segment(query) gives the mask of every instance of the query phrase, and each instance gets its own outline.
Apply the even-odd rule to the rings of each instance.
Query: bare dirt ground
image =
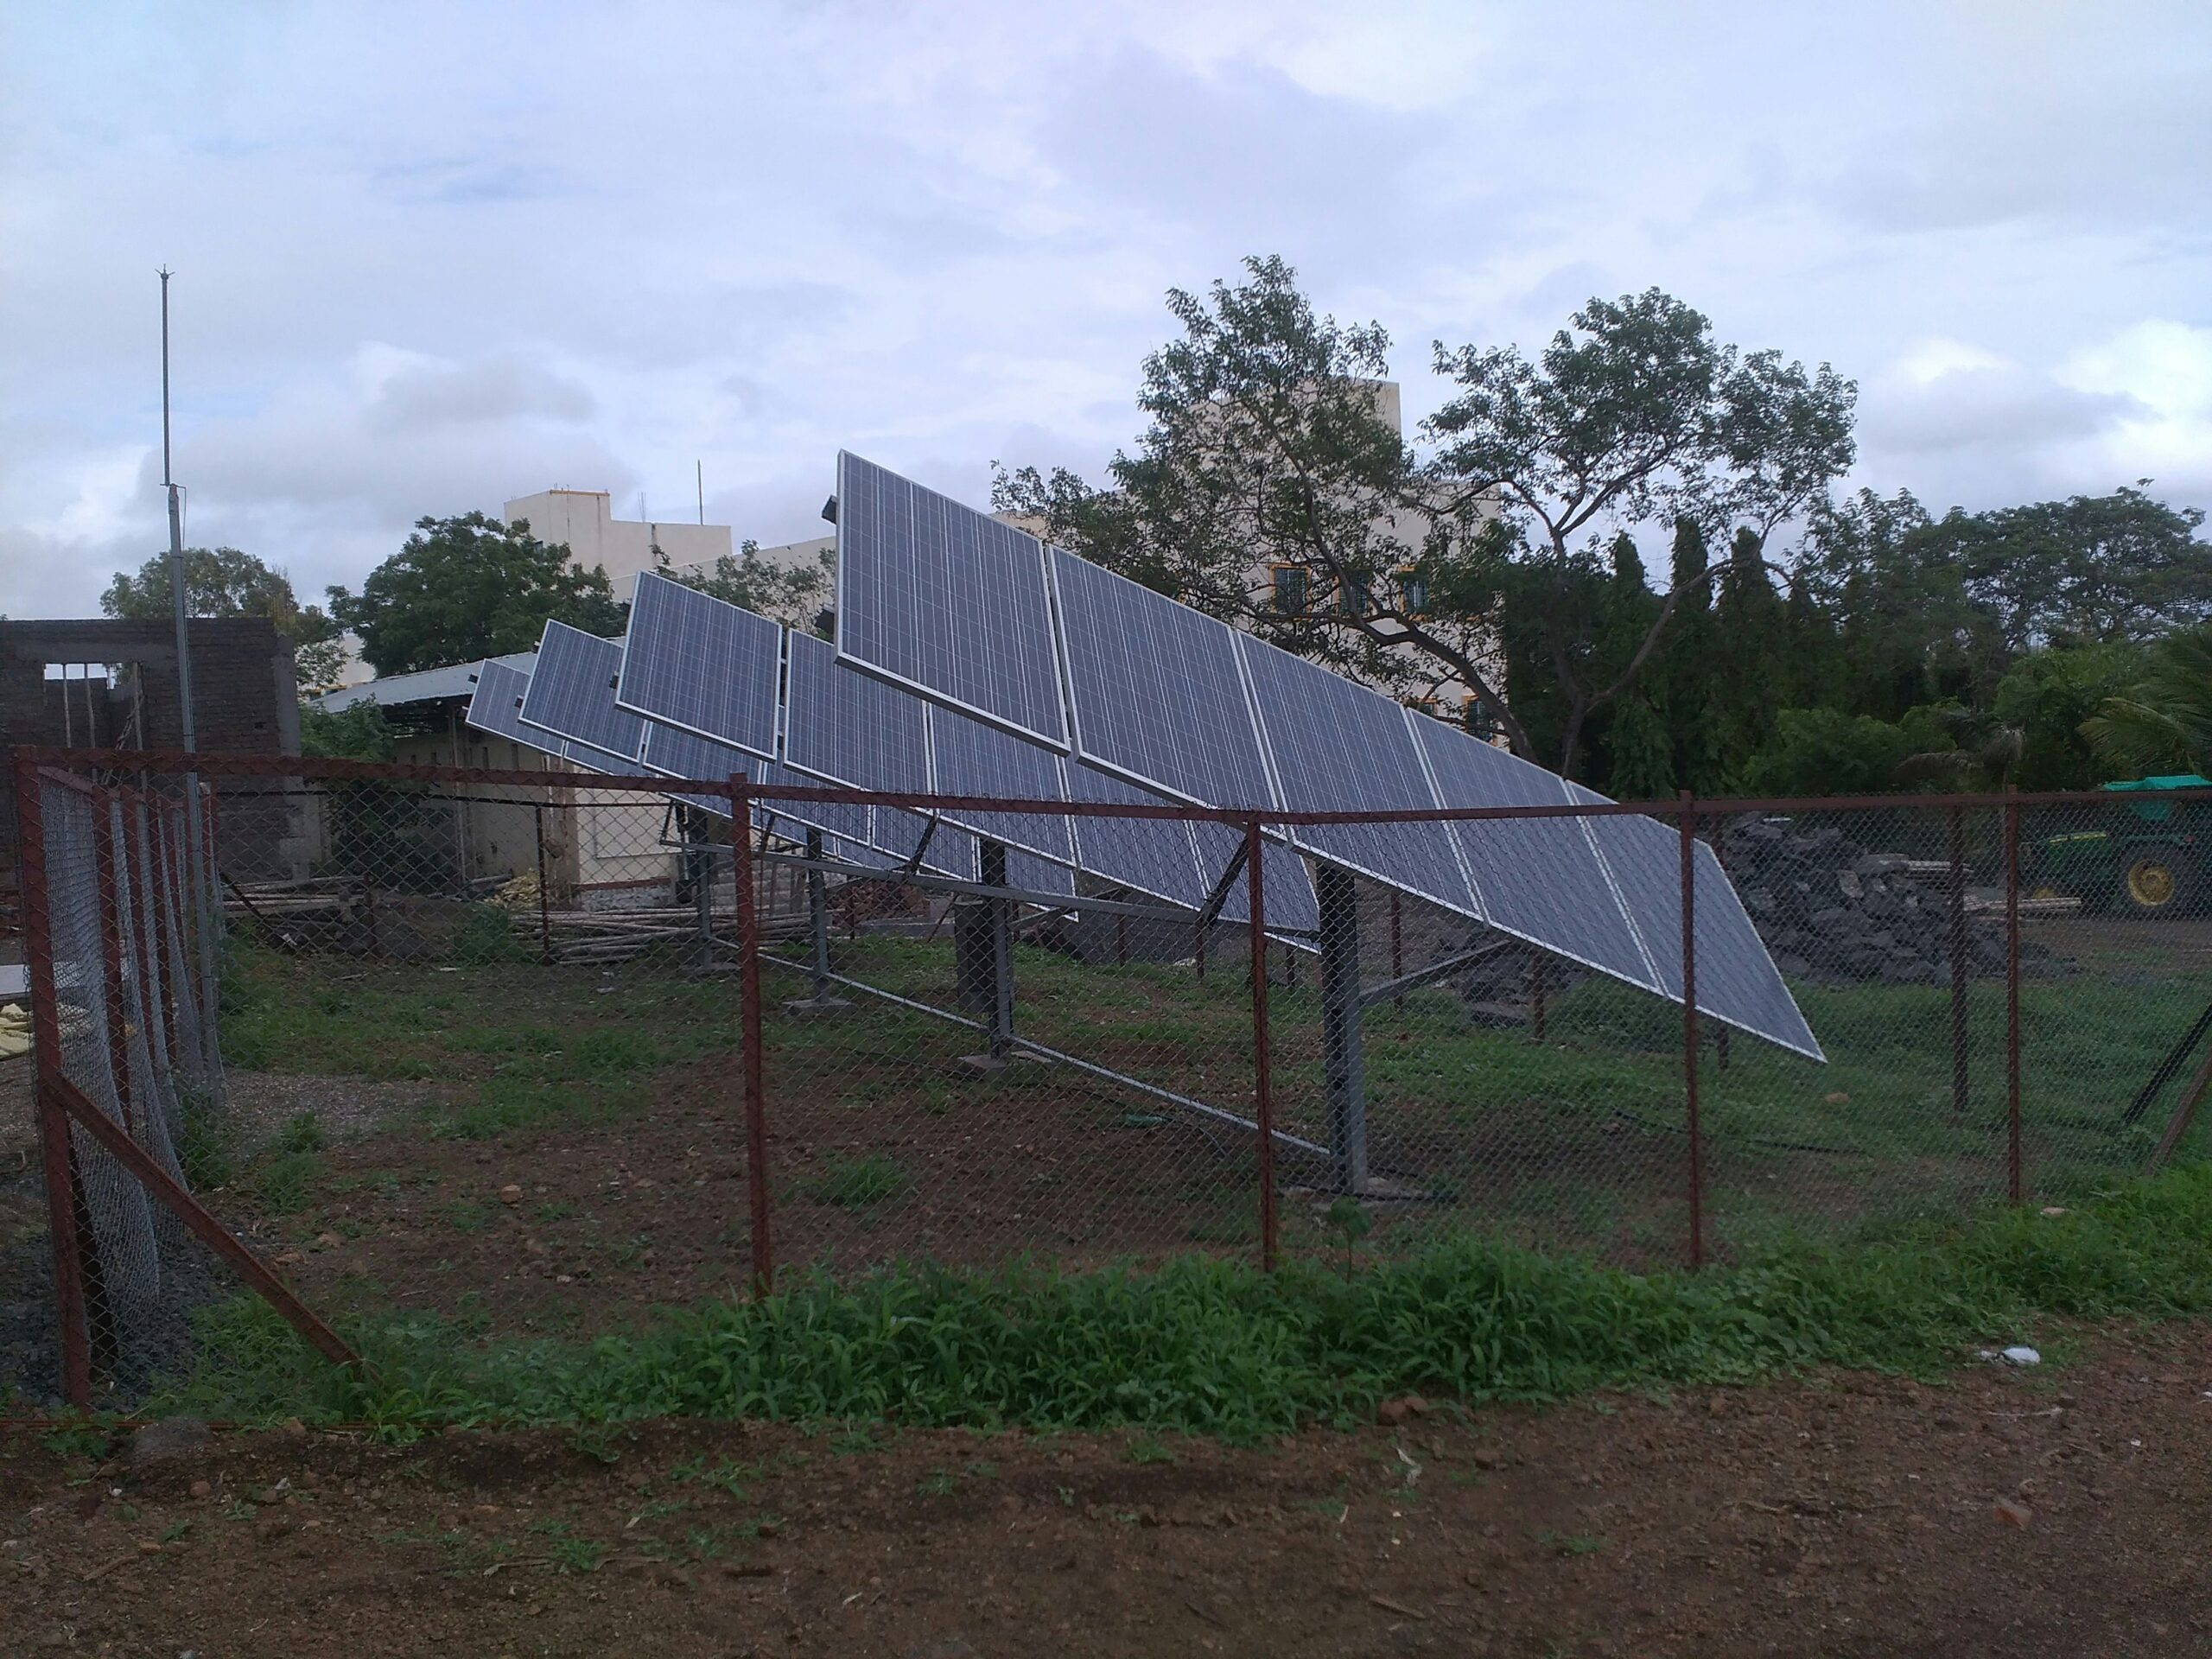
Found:
[[[2199,1655],[2212,1651],[2212,1580],[2202,1543],[2212,1499],[2212,1354],[2202,1327],[2094,1338],[2078,1363],[2024,1372],[1975,1367],[1942,1388],[1859,1376],[1675,1398],[1590,1400],[1544,1411],[1441,1412],[1244,1450],[1201,1441],[680,1425],[613,1433],[452,1434],[399,1448],[345,1434],[222,1436],[162,1463],[63,1455],[31,1435],[0,1443],[0,1651],[148,1655],[884,1655],[903,1659],[1039,1654],[1634,1656]]]

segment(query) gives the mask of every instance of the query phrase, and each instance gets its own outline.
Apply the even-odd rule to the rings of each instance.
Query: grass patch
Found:
[[[1155,1271],[957,1273],[908,1265],[842,1283],[802,1279],[765,1301],[715,1301],[591,1341],[476,1344],[451,1325],[420,1314],[354,1321],[349,1332],[376,1368],[368,1380],[327,1368],[258,1303],[242,1300],[201,1313],[199,1369],[149,1408],[245,1420],[365,1421],[398,1427],[617,1421],[658,1417],[894,1420],[906,1425],[1169,1430],[1243,1440],[1368,1417],[1381,1401],[1407,1392],[1470,1401],[1554,1399],[1588,1390],[1737,1382],[1822,1365],[1935,1373],[1982,1344],[2032,1338],[2053,1319],[2168,1319],[2212,1313],[2212,1166],[2193,1166],[2107,1194],[2057,1217],[2010,1209],[1947,1227],[1930,1225],[1856,1247],[1775,1246],[1731,1268],[1634,1274],[1578,1255],[1541,1254],[1471,1233],[1436,1239],[1420,1255],[1353,1271],[1295,1264],[1268,1275],[1242,1262],[1185,1257]]]
[[[874,1207],[905,1190],[908,1183],[899,1166],[886,1154],[872,1154],[860,1159],[826,1159],[821,1174],[804,1183],[804,1191],[817,1201],[846,1208],[861,1209]]]

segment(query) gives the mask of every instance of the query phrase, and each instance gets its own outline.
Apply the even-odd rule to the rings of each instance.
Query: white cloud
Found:
[[[1324,308],[1393,331],[1409,421],[1433,407],[1427,341],[1541,344],[1583,298],[1661,284],[1712,315],[1722,337],[1834,364],[1865,383],[1863,481],[1942,501],[2037,496],[2153,474],[2179,498],[2210,501],[2201,357],[2212,291],[2212,193],[2202,189],[2212,13],[2145,0],[2122,29],[2090,5],[1802,8],[1720,0],[1331,5],[1325,0],[1149,0],[1048,10],[995,0],[931,7],[647,5],[610,15],[580,0],[532,9],[399,0],[373,10],[29,10],[10,22],[0,86],[0,608],[89,609],[116,557],[163,539],[145,456],[159,441],[154,266],[176,266],[177,471],[190,485],[194,541],[227,540],[290,567],[302,588],[359,580],[421,514],[481,506],[556,481],[689,501],[696,461],[741,536],[810,536],[836,448],[850,445],[980,500],[991,459],[1096,467],[1137,430],[1137,364],[1170,331],[1160,294],[1235,275],[1243,254],[1286,253]]]

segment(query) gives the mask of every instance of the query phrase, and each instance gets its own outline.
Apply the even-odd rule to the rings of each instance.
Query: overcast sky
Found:
[[[1305,4],[1297,0],[1071,5],[48,5],[0,0],[0,612],[90,614],[111,572],[162,549],[156,265],[174,266],[176,474],[189,486],[189,541],[238,545],[289,571],[304,600],[362,577],[421,515],[456,513],[553,485],[611,489],[624,516],[690,517],[698,460],[710,518],[768,543],[813,534],[841,445],[982,504],[993,460],[1097,468],[1135,435],[1138,362],[1166,337],[1166,288],[1204,286],[1254,251],[1287,256],[1320,308],[1389,327],[1410,422],[1435,406],[1431,342],[1539,345],[1581,300],[1661,285],[1711,315],[1722,339],[1832,363],[1862,385],[1859,482],[1975,507],[2153,480],[2169,500],[2212,503],[2212,6],[1941,0],[1900,4]]]

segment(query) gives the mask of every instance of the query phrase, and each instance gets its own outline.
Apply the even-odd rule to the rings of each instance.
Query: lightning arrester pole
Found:
[[[181,534],[181,492],[173,477],[171,450],[168,287],[171,271],[164,266],[158,270],[162,289],[162,373],[164,480],[169,529],[168,561],[175,642],[181,747],[188,753],[196,753],[196,728],[188,630],[188,612]],[[199,884],[200,900],[194,929],[203,1005],[210,1013],[202,1039],[207,1043],[207,1073],[212,1079],[220,1077],[212,1013],[217,988],[214,931],[218,914],[213,853],[205,840],[199,773],[188,771],[183,780],[187,837],[191,856],[208,860],[207,879]]]

